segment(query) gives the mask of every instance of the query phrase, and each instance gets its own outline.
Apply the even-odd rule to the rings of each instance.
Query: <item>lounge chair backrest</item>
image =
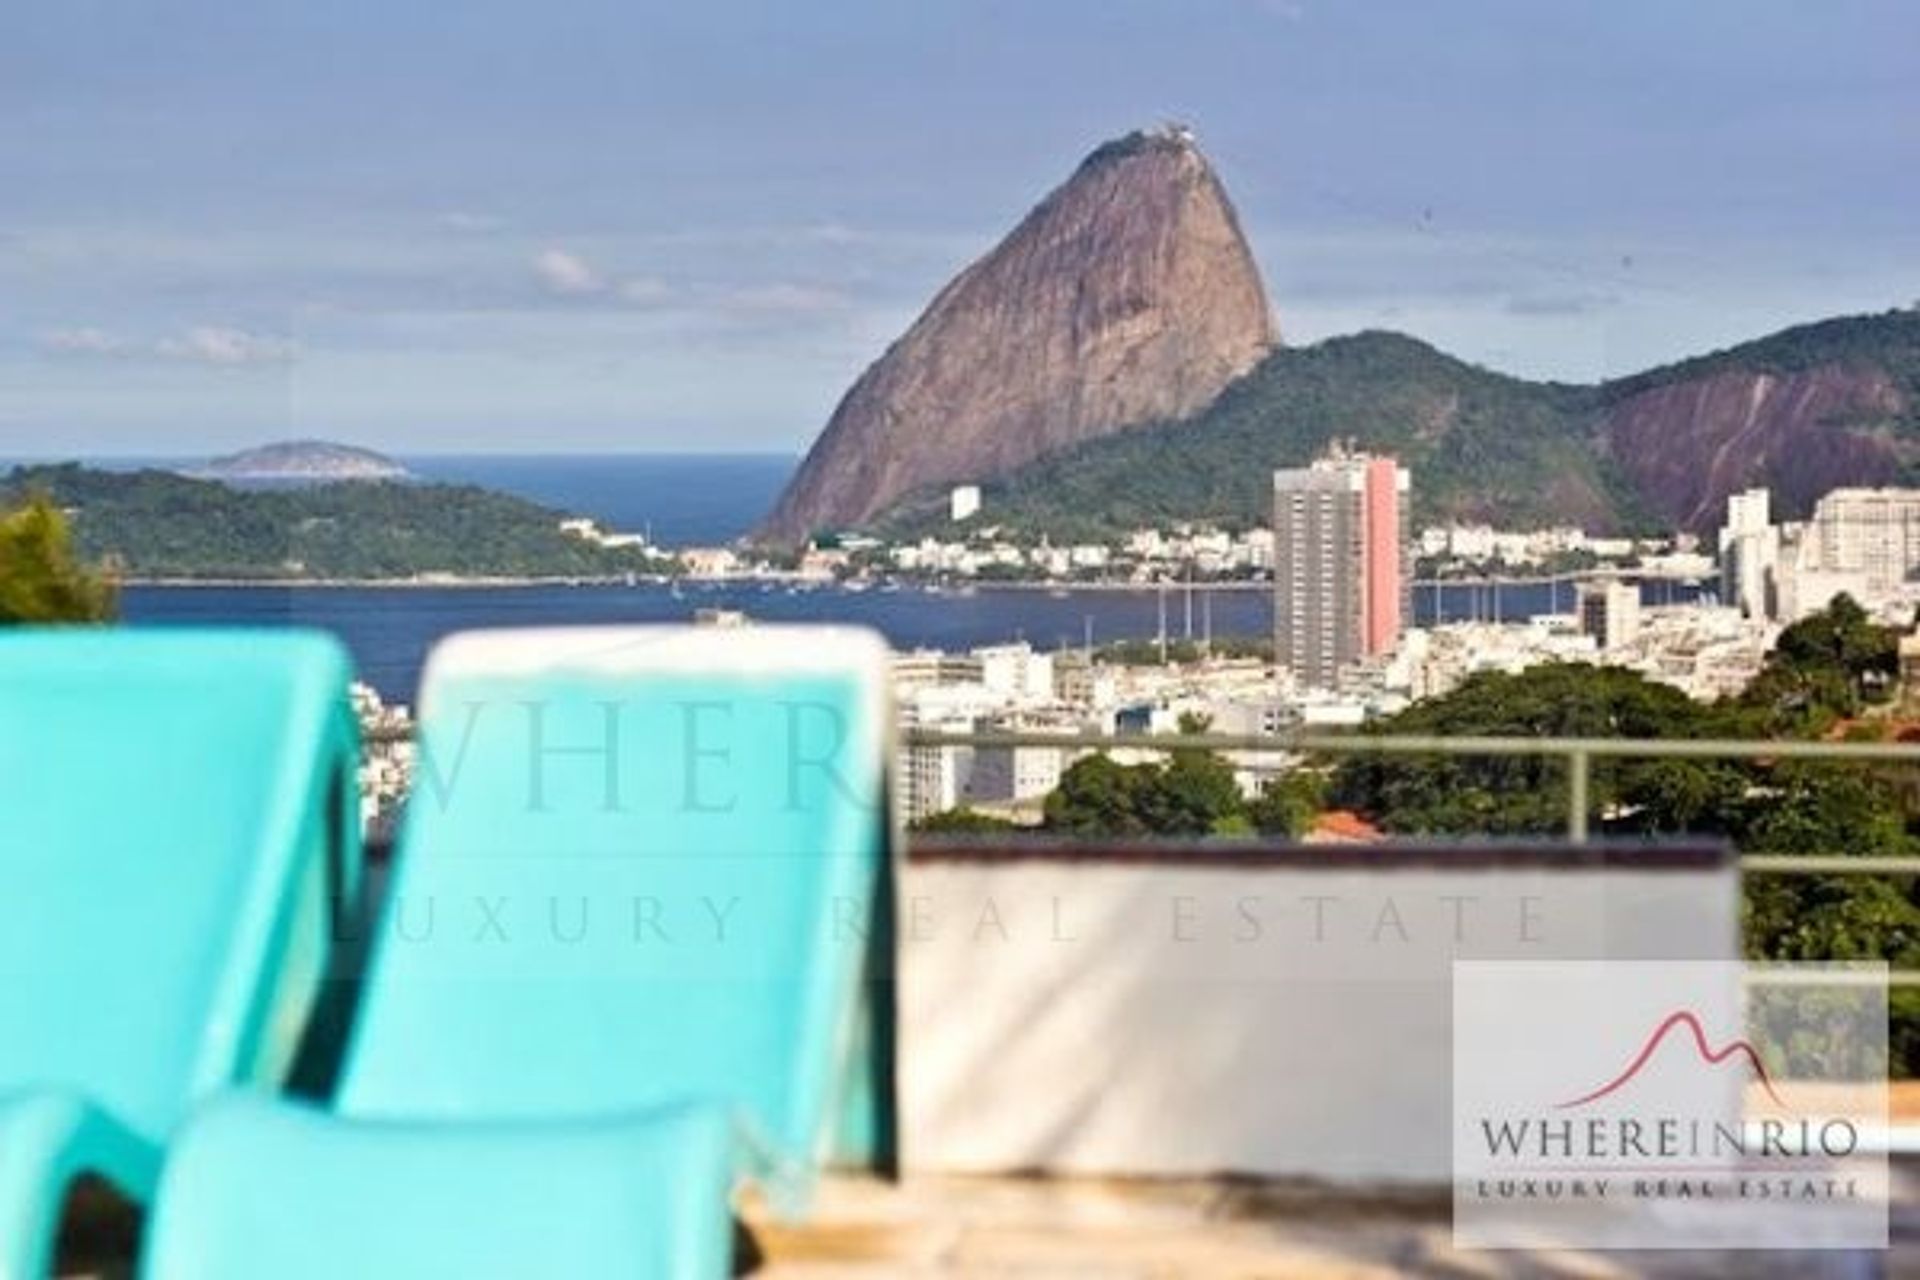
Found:
[[[359,876],[357,735],[347,697],[349,661],[334,640],[305,632],[89,630],[0,631],[0,1095],[50,1088],[82,1093],[151,1143],[164,1141],[196,1099],[229,1084],[281,1080],[291,1063],[326,967],[335,897],[352,893]]]
[[[694,1100],[723,1104],[783,1160],[812,1161],[829,1138],[857,1050],[859,1008],[891,839],[885,770],[890,747],[887,650],[873,634],[845,628],[589,628],[465,634],[442,644],[430,660],[422,702],[422,758],[338,1105],[346,1115],[500,1120],[604,1115]]]

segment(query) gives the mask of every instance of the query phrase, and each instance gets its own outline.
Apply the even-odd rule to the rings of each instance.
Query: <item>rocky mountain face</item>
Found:
[[[1705,531],[1719,526],[1728,495],[1753,485],[1770,487],[1777,512],[1804,516],[1823,493],[1839,486],[1913,483],[1920,454],[1920,313],[1912,310],[1830,320],[1788,330],[1733,349],[1602,387],[1595,443],[1627,479],[1646,511],[1669,527]]]
[[[1139,424],[1187,418],[1206,408],[1227,385],[1253,367],[1278,340],[1268,301],[1233,207],[1208,162],[1182,127],[1133,134],[1099,148],[985,257],[968,267],[939,293],[917,321],[849,390],[759,533],[770,540],[792,541],[820,528],[861,524],[912,492],[991,479],[1042,457]]]

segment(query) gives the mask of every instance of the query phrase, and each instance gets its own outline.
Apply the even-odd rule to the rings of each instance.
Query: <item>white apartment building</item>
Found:
[[[1017,643],[976,648],[971,656],[980,663],[980,681],[989,692],[1018,703],[1048,703],[1055,697],[1052,654],[1035,652],[1029,644]]]
[[[1594,638],[1603,652],[1619,650],[1632,644],[1639,634],[1641,617],[1640,591],[1637,584],[1616,579],[1604,579],[1579,584],[1577,609],[1581,631]]]
[[[1770,491],[1762,486],[1729,496],[1726,523],[1719,535],[1722,599],[1750,619],[1765,619],[1775,615],[1774,582],[1780,563],[1781,542],[1779,529],[1770,522]]]
[[[1896,589],[1920,569],[1920,489],[1878,488],[1844,488],[1831,491],[1818,502],[1810,522],[1809,535],[1819,570],[1834,573],[1859,573],[1868,592],[1887,592]]]
[[[1005,805],[1044,797],[1058,787],[1067,752],[1061,748],[1038,746],[992,746],[977,749],[974,754],[967,791],[969,798],[982,804]]]
[[[960,806],[964,801],[973,761],[973,750],[967,747],[903,745],[896,758],[895,799],[898,811],[909,824]],[[973,731],[983,711],[976,686],[957,685],[924,687],[899,698],[896,705],[901,733],[917,728],[938,732],[965,733]]]

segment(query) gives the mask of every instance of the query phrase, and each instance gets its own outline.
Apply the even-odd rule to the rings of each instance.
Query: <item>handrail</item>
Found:
[[[1058,733],[1030,730],[990,730],[962,733],[911,728],[904,731],[910,746],[1028,746],[1082,749],[1197,750],[1278,753],[1287,752],[1473,755],[1547,755],[1632,758],[1823,759],[1920,763],[1920,743],[1823,742],[1796,740],[1596,738],[1393,734],[1323,732],[1262,735],[1236,734],[1134,735],[1081,732]]]
[[[1583,738],[1418,735],[1357,733],[1293,732],[1271,735],[1184,734],[1180,735],[1120,735],[1009,730],[963,733],[910,729],[904,734],[909,747],[1051,747],[1070,749],[1171,751],[1181,749],[1247,753],[1397,754],[1459,756],[1556,756],[1565,759],[1568,769],[1567,838],[1578,843],[1588,840],[1591,764],[1596,758],[1874,761],[1920,764],[1920,743],[1815,742],[1787,740]]]
[[[908,748],[1053,748],[1065,750],[1131,750],[1162,753],[1182,749],[1247,754],[1436,755],[1455,757],[1557,757],[1567,761],[1569,787],[1566,836],[1577,843],[1589,839],[1588,813],[1592,762],[1597,759],[1663,759],[1802,760],[1920,765],[1920,743],[1832,742],[1793,740],[1600,738],[1386,734],[1362,732],[1293,731],[1277,734],[1122,734],[1001,729],[959,732],[910,727],[901,732]],[[1920,875],[1920,858],[1866,858],[1802,855],[1745,855],[1739,860],[1744,873],[1775,875]],[[368,744],[390,745],[414,741],[414,726],[370,728],[363,736]]]

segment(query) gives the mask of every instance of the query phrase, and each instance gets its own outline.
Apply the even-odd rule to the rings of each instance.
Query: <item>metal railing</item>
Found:
[[[902,736],[909,747],[1049,747],[1067,750],[1168,752],[1183,749],[1245,754],[1296,755],[1500,757],[1545,757],[1565,760],[1568,792],[1565,838],[1576,843],[1588,841],[1592,767],[1595,760],[1626,759],[1806,760],[1920,766],[1920,743],[1829,742],[1788,740],[1577,738],[1367,734],[1351,732],[1298,732],[1273,735],[1056,733],[1011,730],[962,733],[907,729]],[[1745,854],[1737,859],[1742,876],[1920,876],[1920,857]],[[1886,977],[1891,986],[1920,987],[1920,970],[1892,970]]]
[[[1274,735],[1123,735],[1029,731],[942,732],[912,729],[905,732],[906,744],[917,747],[1053,747],[1068,750],[1132,750],[1162,753],[1182,749],[1251,754],[1433,755],[1459,757],[1556,757],[1564,760],[1568,769],[1567,838],[1577,842],[1588,839],[1592,764],[1598,759],[1657,759],[1810,760],[1840,762],[1920,764],[1920,744],[1709,739],[1552,738],[1344,733],[1298,733]],[[1844,862],[1843,874],[1920,874],[1920,858],[1832,859],[1820,859],[1803,874],[1832,874]],[[1742,868],[1773,874],[1795,874],[1809,859],[1799,857],[1742,858]]]
[[[953,732],[908,728],[901,733],[906,746],[981,748],[1041,747],[1068,750],[1166,752],[1181,749],[1264,755],[1376,755],[1476,757],[1547,757],[1564,759],[1569,773],[1565,837],[1576,842],[1588,840],[1593,762],[1608,759],[1709,759],[1763,761],[1792,760],[1920,765],[1920,743],[1827,742],[1794,740],[1580,738],[1369,734],[1346,732],[1296,732],[1280,734],[1119,734],[1017,730]],[[1744,873],[1772,875],[1920,875],[1920,858],[1793,855],[1745,855],[1739,860]],[[414,726],[369,731],[364,737],[368,743],[389,745],[414,741]]]

